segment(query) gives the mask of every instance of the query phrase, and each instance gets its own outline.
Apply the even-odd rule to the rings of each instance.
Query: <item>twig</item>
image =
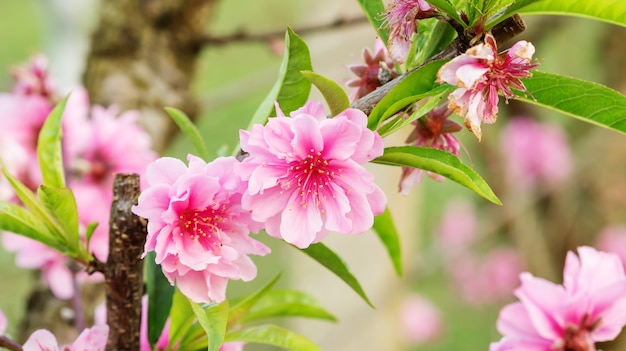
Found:
[[[19,344],[3,336],[0,336],[0,348],[5,348],[11,351],[23,351],[22,346]]]
[[[283,38],[284,34],[284,30],[262,33],[251,33],[245,30],[241,30],[233,34],[224,36],[216,37],[209,36],[202,39],[200,44],[214,46],[226,45],[238,42],[268,42],[277,39]],[[339,18],[332,22],[301,27],[293,30],[300,35],[303,35],[342,27],[346,27],[363,24],[368,22],[367,17],[356,17],[352,18]]]
[[[429,62],[442,59],[449,59],[459,55],[467,50],[470,38],[463,36],[458,36],[451,45],[439,53],[424,62],[423,64],[412,69],[399,76],[365,96],[354,102],[350,107],[361,110],[369,116],[375,105],[379,102],[396,86],[413,72]],[[499,44],[510,39],[524,31],[526,27],[522,19],[519,15],[515,14],[514,16],[498,24],[492,29],[492,33]]]
[[[113,189],[113,199],[111,211],[109,247],[110,251],[106,267],[104,272],[105,278],[107,301],[107,321],[110,327],[107,347],[108,351],[123,350],[139,350],[139,339],[141,315],[141,300],[143,293],[143,262],[141,258],[146,236],[146,227],[145,222],[131,212],[131,207],[137,204],[137,200],[140,193],[139,174],[116,174]]]

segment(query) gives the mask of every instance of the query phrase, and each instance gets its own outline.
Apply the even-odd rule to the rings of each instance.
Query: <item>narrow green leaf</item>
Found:
[[[485,28],[487,30],[492,28],[499,23],[510,17],[524,8],[530,5],[539,1],[546,1],[544,0],[517,0],[512,3],[507,7],[503,10],[497,14],[486,23]]]
[[[61,229],[61,233],[67,246],[67,253],[74,258],[78,255],[80,245],[82,245],[79,236],[78,210],[74,196],[71,190],[67,188],[57,188],[41,185],[37,191],[41,203],[47,211],[54,219]]]
[[[448,0],[428,0],[429,3],[443,12],[449,16],[464,27],[468,25],[460,18],[458,11],[452,3]]]
[[[145,264],[144,268],[146,285],[148,297],[148,338],[151,348],[157,342],[162,332],[170,312],[173,300],[173,296],[175,289],[169,282],[162,272],[161,266],[155,263],[155,258],[156,254],[153,252],[149,252],[144,260]]]
[[[519,10],[520,13],[526,15],[556,15],[575,16],[599,20],[621,26],[626,26],[626,1],[620,0],[605,0],[601,1],[589,0],[573,0],[569,1],[555,0],[543,0]]]
[[[86,236],[86,246],[89,247],[90,241],[93,234],[97,228],[99,224],[98,222],[93,222],[89,223],[86,229],[85,238]]]
[[[242,323],[250,323],[272,318],[289,317],[300,317],[320,319],[335,322],[336,318],[322,307],[318,303],[313,297],[303,292],[293,290],[282,289],[278,290],[273,290],[267,293],[250,311],[242,320]]]
[[[335,116],[350,107],[350,101],[344,90],[335,82],[321,75],[311,71],[301,71],[305,78],[315,85],[322,94],[329,107],[332,116]]]
[[[191,306],[200,324],[206,332],[208,339],[208,351],[218,351],[224,341],[224,337],[226,333],[226,329],[229,309],[228,300],[227,300],[219,304],[213,304],[207,307],[203,308],[198,304],[191,302]]]
[[[207,161],[211,158],[209,154],[203,138],[195,125],[187,115],[183,112],[175,108],[170,107],[166,107],[165,110],[172,118],[186,137],[188,138],[198,156]]]
[[[500,200],[496,196],[488,185],[475,171],[461,163],[457,157],[449,153],[437,149],[412,146],[404,146],[400,147],[392,147],[386,148],[383,155],[371,162],[388,165],[412,167],[436,173],[444,176],[472,190],[486,199],[496,204],[501,204]]]
[[[372,307],[374,307],[365,293],[357,279],[354,276],[340,257],[326,246],[322,243],[311,244],[308,248],[300,249],[300,250],[315,260],[335,274],[356,292],[366,303]]]
[[[259,290],[249,295],[232,306],[229,312],[228,321],[228,325],[231,326],[235,324],[246,315],[255,304],[273,287],[280,277],[280,273],[269,282]]]
[[[594,124],[618,131],[626,135],[626,96],[612,89],[597,83],[555,74],[535,71],[532,77],[523,80],[525,86],[535,99],[524,95],[518,99],[529,103],[545,107],[585,121]]]
[[[42,243],[58,250],[63,250],[64,248],[48,230],[47,228],[42,222],[26,209],[18,205],[10,203],[0,202],[0,231],[5,231],[19,234]]]
[[[390,211],[387,206],[384,212],[374,218],[374,224],[372,229],[375,231],[387,250],[396,272],[400,277],[402,274],[402,261],[401,248],[398,231],[396,227]]]
[[[386,95],[373,109],[368,118],[368,128],[373,129],[377,129],[381,122],[383,122],[385,116],[391,116],[409,104],[425,96],[434,89],[442,86],[435,82],[438,70],[446,61],[440,60],[431,62],[412,72]],[[397,102],[402,101],[402,106]]]
[[[6,169],[6,167],[2,167],[2,171],[20,200],[31,212],[37,220],[41,222],[47,228],[53,239],[58,245],[59,251],[64,252],[65,250],[65,237],[62,229],[39,201],[33,192],[26,186],[16,178],[11,175]]]
[[[280,67],[278,79],[270,92],[263,101],[256,111],[252,118],[248,128],[249,129],[255,124],[265,124],[269,116],[275,115],[274,102],[278,102],[282,111],[287,115],[292,111],[304,105],[308,98],[310,92],[311,84],[301,73],[301,71],[311,71],[312,67],[309,50],[305,42],[290,28],[288,28],[285,37],[285,50],[283,60]]]
[[[384,25],[384,21],[386,10],[382,1],[380,0],[357,0],[361,6],[366,16],[384,43],[388,43],[388,29]]]
[[[456,36],[456,31],[447,23],[434,19],[429,20],[420,20],[418,24],[419,25],[418,36],[416,40],[416,51],[412,59],[407,58],[407,62],[410,62],[410,66],[407,66],[408,69],[412,68],[422,63],[437,53],[443,50],[453,41]]]
[[[45,121],[39,134],[37,146],[37,155],[38,161],[42,174],[43,184],[55,188],[65,188],[65,178],[63,165],[61,139],[62,137],[62,128],[61,123],[64,110],[69,96],[67,96],[54,108]]]
[[[261,325],[259,326],[253,326],[240,329],[229,332],[226,336],[225,341],[230,342],[235,341],[239,341],[264,344],[276,346],[295,351],[321,351],[321,348],[305,337],[283,328],[273,325]]]
[[[189,332],[195,320],[194,316],[194,312],[188,299],[181,293],[179,289],[175,289],[173,297],[172,306],[170,310],[170,318],[171,320],[169,334],[170,345],[169,349],[180,342],[178,349],[185,350],[187,345],[181,341],[185,335]]]

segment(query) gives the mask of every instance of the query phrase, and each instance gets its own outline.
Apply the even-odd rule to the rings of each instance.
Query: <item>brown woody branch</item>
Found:
[[[107,323],[111,326],[108,339],[107,350],[111,351],[120,350],[139,350],[139,341],[141,314],[141,300],[143,293],[143,262],[141,258],[147,233],[146,223],[131,212],[131,206],[136,205],[140,192],[139,174],[116,174],[113,189],[113,200],[111,209],[109,246],[110,250],[108,260],[104,269],[106,289]]]
[[[471,37],[459,35],[452,44],[441,52],[430,58],[421,65],[410,70],[390,81],[369,94],[354,102],[350,107],[361,110],[369,116],[375,105],[379,102],[397,85],[413,72],[429,62],[442,59],[450,59],[459,55],[469,49]],[[502,43],[514,37],[524,31],[526,27],[524,22],[520,16],[516,14],[508,19],[498,24],[492,29],[492,33],[498,43]]]
[[[0,349],[5,348],[11,351],[21,351],[23,350],[21,345],[3,336],[0,336]]]
[[[230,35],[222,36],[208,36],[202,39],[200,45],[207,45],[218,46],[241,42],[260,42],[264,43],[283,38],[285,31],[281,29],[282,30],[263,33],[253,33],[248,31],[242,30]],[[353,18],[339,18],[332,22],[301,27],[293,30],[300,35],[304,35],[323,31],[369,23],[367,17],[355,17]]]

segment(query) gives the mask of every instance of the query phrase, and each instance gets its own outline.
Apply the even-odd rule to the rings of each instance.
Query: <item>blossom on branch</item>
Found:
[[[235,172],[236,158],[219,158],[208,164],[197,157],[190,155],[188,167],[181,160],[166,157],[158,159],[149,165],[147,171],[148,188],[141,193],[137,206],[132,207],[134,213],[148,220],[148,233],[144,252],[155,251],[157,264],[161,264],[164,274],[172,284],[176,284],[183,294],[196,302],[224,301],[228,279],[252,280],[257,274],[256,266],[248,256],[249,254],[264,255],[271,251],[268,247],[250,237],[248,233],[260,230],[262,225],[252,220],[249,212],[242,209],[241,204],[242,193],[246,190],[246,185]]]
[[[371,92],[397,76],[396,70],[385,46],[381,39],[377,38],[375,44],[373,53],[367,48],[363,50],[363,55],[364,63],[347,66],[358,77],[347,82],[347,86],[356,87],[350,95],[350,101],[355,101]]]
[[[361,165],[383,154],[382,137],[367,128],[367,116],[359,110],[347,109],[331,119],[327,119],[321,102],[311,101],[301,108],[291,113],[291,118],[286,117],[277,106],[278,117],[270,118],[266,125],[255,124],[250,131],[240,131],[241,148],[250,155],[238,167],[243,180],[249,183],[242,199],[244,209],[251,210],[253,220],[265,223],[265,229],[272,236],[281,238],[300,248],[304,248],[323,239],[331,230],[343,234],[356,234],[366,232],[373,224],[373,216],[383,212],[386,204],[386,196],[374,182],[374,177]]]
[[[505,306],[501,312],[497,324],[498,330],[505,336],[500,342],[491,344],[490,351],[512,351],[516,350],[539,351],[596,351],[595,343],[613,340],[617,337],[626,323],[626,277],[622,263],[617,255],[601,252],[589,247],[578,247],[578,257],[572,252],[568,252],[565,263],[563,285],[558,285],[526,273],[521,274],[522,285],[514,293],[521,301]]]
[[[23,346],[23,351],[57,351],[61,350],[72,351],[105,351],[109,329],[108,325],[97,325],[90,328],[84,329],[71,346],[59,347],[55,336],[49,331],[44,329],[40,329],[36,331],[31,335]]]
[[[461,116],[465,117],[465,125],[480,140],[482,135],[481,128],[481,123],[491,124],[496,121],[498,109],[498,93],[502,94],[507,101],[516,95],[512,89],[520,91],[527,91],[520,79],[530,77],[530,70],[537,65],[530,62],[535,50],[533,45],[526,41],[519,41],[504,54],[498,55],[496,41],[492,34],[487,33],[483,43],[469,49],[464,53],[443,65],[438,72],[437,81],[441,83],[446,83],[460,87],[449,95],[449,108]]]
[[[384,23],[389,28],[389,40],[388,45],[391,56],[395,62],[402,63],[405,61],[410,48],[413,35],[418,32],[418,20],[432,17],[435,11],[434,7],[424,0],[395,0],[390,6],[386,14]]]

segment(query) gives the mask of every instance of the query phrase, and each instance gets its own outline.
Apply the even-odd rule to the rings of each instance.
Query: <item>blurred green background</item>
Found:
[[[494,325],[500,306],[514,298],[478,305],[467,304],[459,295],[459,290],[450,280],[434,238],[444,208],[451,198],[464,197],[476,205],[479,220],[483,223],[479,237],[487,243],[504,242],[509,245],[519,245],[503,217],[507,210],[489,204],[464,188],[448,181],[438,183],[427,178],[407,197],[395,193],[400,170],[373,166],[373,170],[386,193],[402,234],[406,275],[400,278],[396,277],[382,247],[371,232],[358,237],[329,237],[328,244],[345,258],[378,308],[371,309],[337,279],[303,255],[271,239],[264,239],[277,254],[256,260],[260,266],[258,279],[252,284],[233,283],[229,294],[236,295],[249,291],[283,270],[282,286],[299,288],[313,295],[339,319],[338,324],[303,321],[284,322],[329,350],[486,350],[490,342],[500,339]],[[543,236],[567,222],[567,240],[555,244],[546,238],[557,272],[561,270],[562,252],[580,244],[592,244],[598,231],[605,225],[625,222],[626,201],[610,189],[623,189],[626,162],[625,137],[548,111],[532,109],[523,111],[566,128],[576,161],[571,181],[547,196],[580,206],[563,210],[565,218],[539,217],[537,227]],[[233,150],[238,130],[247,126],[249,119],[274,82],[281,58],[265,43],[234,43],[229,45],[205,48],[199,59],[194,87],[203,112],[197,122],[211,150]],[[97,22],[97,1],[68,1],[0,0],[0,90],[9,91],[12,84],[8,71],[11,66],[25,61],[31,54],[41,52],[50,56],[52,73],[65,89],[77,84],[88,43],[88,33]],[[626,34],[625,29],[583,19],[545,17],[528,19],[528,31],[521,36],[535,43],[541,70],[600,82],[624,92],[626,88],[625,50]],[[219,4],[213,23],[207,23],[207,31],[216,37],[243,29],[256,32],[282,31],[288,25],[294,28],[360,16],[360,9],[354,1],[259,0],[249,1],[222,0]],[[342,83],[351,77],[346,65],[360,62],[362,48],[373,47],[375,35],[371,27],[364,24],[338,30],[315,33],[304,37],[310,47],[315,70]],[[399,318],[402,301],[411,292],[418,292],[429,299],[441,310],[444,328],[438,339],[420,346],[411,346],[402,337]],[[0,250],[0,308],[8,315],[10,333],[14,331],[25,309],[30,286],[36,278],[32,273],[14,266],[12,255]],[[464,162],[471,164],[492,184],[500,197],[515,202],[501,182],[502,175],[493,164],[504,162],[498,153],[500,124],[484,127],[483,143],[479,144],[472,135],[464,131],[460,137],[472,157],[463,156]],[[541,213],[545,193],[530,194],[534,200],[520,212],[510,212],[523,217],[534,211]],[[184,138],[178,137],[167,154],[183,157],[191,148]],[[519,107],[512,103],[511,110],[501,102],[503,122],[511,114],[519,113]],[[387,145],[402,143],[405,135],[386,141]],[[479,252],[490,244],[475,244]],[[492,228],[501,222],[505,222],[504,228]],[[262,349],[251,345],[247,350]]]

